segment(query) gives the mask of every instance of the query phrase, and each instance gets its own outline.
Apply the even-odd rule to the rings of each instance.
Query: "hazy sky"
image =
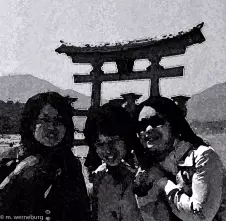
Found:
[[[193,94],[217,83],[226,82],[226,4],[226,0],[160,0],[47,0],[0,0],[0,71],[1,75],[14,74],[31,74],[40,78],[45,79],[62,88],[70,88],[86,94],[91,94],[89,85],[73,84],[73,73],[86,71],[88,67],[80,67],[72,63],[66,55],[56,53],[55,49],[60,45],[60,39],[77,45],[85,43],[93,43],[112,42],[159,36],[176,33],[180,31],[186,31],[201,22],[206,22],[203,30],[206,40],[203,44],[198,44],[188,48],[184,57],[169,60],[164,63],[168,65],[181,64],[185,65],[185,74],[183,78],[165,79],[161,81],[161,95],[169,96],[179,94]],[[134,82],[117,84],[113,83],[103,85],[103,96],[107,98],[116,97],[122,92],[132,91],[139,92],[147,96],[149,90],[147,81]]]

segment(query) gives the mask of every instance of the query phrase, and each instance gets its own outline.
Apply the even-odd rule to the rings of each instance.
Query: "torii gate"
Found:
[[[201,43],[206,40],[201,31],[204,23],[202,23],[186,32],[181,32],[174,36],[170,35],[166,36],[159,40],[147,39],[132,41],[125,43],[118,43],[114,45],[106,44],[105,45],[93,46],[87,45],[79,47],[63,43],[60,47],[55,50],[59,54],[63,53],[72,58],[72,63],[90,63],[93,68],[89,75],[84,75],[74,74],[74,83],[92,83],[91,106],[99,106],[101,99],[101,83],[108,81],[120,81],[142,79],[151,79],[150,96],[160,96],[159,87],[159,79],[163,78],[183,76],[184,67],[182,66],[165,69],[160,63],[161,59],[164,57],[184,54],[187,47],[197,43]],[[136,59],[148,59],[152,64],[144,71],[133,71],[133,66]],[[118,70],[118,72],[105,74],[101,69],[104,62],[116,62]],[[75,110],[75,116],[86,116],[87,110]]]

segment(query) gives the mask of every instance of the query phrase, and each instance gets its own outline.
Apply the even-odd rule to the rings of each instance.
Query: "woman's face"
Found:
[[[158,154],[162,153],[173,145],[175,138],[172,132],[172,129],[169,123],[162,117],[152,108],[148,106],[145,106],[141,111],[139,117],[139,126],[140,124],[139,137],[141,142],[144,147],[145,148],[146,148],[151,152]]]
[[[65,135],[66,131],[66,129],[63,123],[62,118],[59,114],[58,111],[49,104],[46,104],[41,111],[35,124],[35,126],[33,134],[36,140],[45,146],[55,146],[61,142]]]
[[[110,166],[114,166],[118,165],[125,156],[126,154],[126,150],[124,141],[118,136],[107,136],[100,134],[97,141],[95,143],[96,151],[98,155],[104,162]]]

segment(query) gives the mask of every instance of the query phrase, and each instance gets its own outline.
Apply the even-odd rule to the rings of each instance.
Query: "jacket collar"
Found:
[[[193,164],[193,159],[192,155],[186,154],[193,149],[193,145],[188,142],[183,141],[175,140],[174,145],[174,150],[170,152],[170,153],[160,164],[163,168],[163,169],[176,175],[178,172],[178,165],[181,166],[192,166]],[[186,156],[189,155],[189,157]]]

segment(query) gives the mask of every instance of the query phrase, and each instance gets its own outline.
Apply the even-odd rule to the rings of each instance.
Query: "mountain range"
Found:
[[[78,98],[78,100],[73,103],[74,108],[83,109],[89,109],[91,101],[90,97],[73,90],[69,89],[63,90],[56,86],[45,80],[40,79],[31,75],[11,75],[9,76],[4,76],[0,77],[0,100],[5,102],[9,100],[14,103],[18,101],[21,103],[25,103],[29,98],[38,93],[50,91],[54,91],[64,96],[69,96],[72,98]],[[73,119],[77,129],[80,130],[84,129],[85,118],[83,117],[79,117]],[[19,121],[20,115],[21,109],[16,116],[10,116],[12,126],[17,132],[18,125],[17,125]],[[4,123],[7,119],[3,118],[5,119],[1,119],[0,126],[2,122],[4,126],[0,128],[3,129],[7,124]],[[6,108],[3,112],[7,111]]]
[[[64,96],[68,95],[73,98],[78,98],[77,102],[74,103],[74,107],[79,108],[85,109],[89,108],[90,104],[90,97],[73,90],[69,89],[65,90],[61,89],[58,87],[45,80],[40,79],[31,75],[12,75],[8,76],[1,76],[0,79],[0,100],[4,101],[11,100],[14,102],[18,101],[21,103],[26,103],[27,100],[32,96],[36,94],[41,92],[54,91],[59,93]]]
[[[79,99],[74,104],[75,108],[87,109],[90,105],[90,97],[71,89],[63,90],[56,86],[45,80],[40,79],[31,75],[13,75],[9,76],[4,76],[0,77],[0,100],[4,101],[11,100],[15,102],[18,101],[25,104],[29,97],[41,92],[51,91],[55,91],[63,95],[68,95],[71,97],[76,97]],[[188,112],[187,117],[189,121],[197,121],[201,122],[214,121],[222,121],[226,120],[226,82],[224,83],[217,84],[199,93],[192,95],[190,99],[187,104]]]
[[[192,96],[191,97],[187,104],[188,111],[187,118],[191,121],[209,122],[212,121],[225,121],[226,119],[226,82],[224,83],[217,84],[203,91]]]

